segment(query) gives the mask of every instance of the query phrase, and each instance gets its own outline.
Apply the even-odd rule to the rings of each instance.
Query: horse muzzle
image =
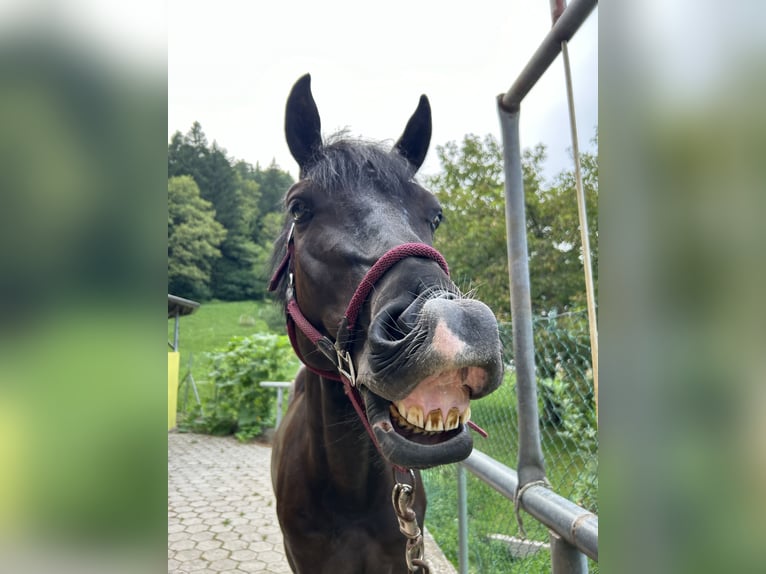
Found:
[[[496,389],[502,381],[503,368],[501,347],[496,320],[491,310],[479,301],[461,298],[452,292],[429,298],[419,297],[404,309],[396,309],[394,305],[383,308],[373,319],[366,344],[359,361],[359,382],[362,389],[368,419],[384,455],[391,463],[410,468],[424,468],[464,460],[470,453],[474,442],[465,425],[470,419],[470,401],[482,397]]]

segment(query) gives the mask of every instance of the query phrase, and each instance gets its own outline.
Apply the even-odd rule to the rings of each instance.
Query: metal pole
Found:
[[[555,533],[550,532],[551,550],[552,574],[588,574],[588,566],[586,556],[580,552],[572,545]]]
[[[552,22],[552,26],[555,25],[558,20],[565,10],[566,8],[566,0],[550,0],[549,5],[550,5]]]
[[[458,504],[458,540],[459,546],[458,550],[459,566],[459,574],[468,574],[468,538],[467,495],[467,486],[466,473],[464,467],[458,463],[457,468]]]
[[[524,193],[519,136],[519,110],[509,112],[503,108],[502,95],[497,98],[502,135],[505,171],[505,182],[507,242],[509,265],[514,364],[516,373],[517,404],[519,431],[519,457],[518,467],[520,487],[530,482],[546,479],[539,430],[529,274]]]
[[[176,307],[174,318],[174,335],[173,350],[176,351],[178,350],[179,335],[180,313],[180,309]]]
[[[597,4],[597,0],[574,0],[560,16],[507,93],[503,95],[501,100],[503,108],[510,112],[518,111],[520,104],[523,99],[555,59],[561,48],[561,42],[570,40],[577,30]]]
[[[575,173],[575,184],[579,218],[586,289],[586,295],[590,335],[596,416],[598,417],[598,335],[592,267],[586,206],[586,200],[583,188],[573,92],[567,41],[562,41],[561,48],[564,65],[572,142]]]
[[[278,386],[277,391],[277,408],[275,429],[279,427],[282,418],[282,414],[283,388]]]
[[[277,411],[276,416],[275,429],[278,428],[282,418],[283,395],[284,397],[283,389],[291,387],[292,383],[279,381],[260,381],[259,386],[266,388],[277,388],[277,402],[276,409]]]

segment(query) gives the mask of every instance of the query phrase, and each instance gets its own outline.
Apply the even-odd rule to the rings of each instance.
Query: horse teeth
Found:
[[[395,420],[399,426],[406,428],[412,428],[412,426],[400,413],[399,409],[393,404],[390,404],[389,410],[393,420]]]
[[[407,412],[406,416],[406,420],[413,425],[422,429],[424,428],[424,414],[422,408],[415,406],[411,406]]]
[[[425,426],[426,431],[443,431],[445,427],[443,422],[441,410],[436,408],[435,410],[430,411],[426,419]]]
[[[396,405],[396,409],[397,408],[399,413],[402,417],[406,419],[406,416],[407,410],[403,403],[399,401]]]
[[[467,423],[470,420],[471,412],[470,406],[468,406],[464,412],[460,415],[460,423],[463,424]]]
[[[444,430],[452,430],[459,427],[460,421],[460,416],[459,411],[456,407],[452,407],[449,411],[447,415],[446,420],[444,424]]]

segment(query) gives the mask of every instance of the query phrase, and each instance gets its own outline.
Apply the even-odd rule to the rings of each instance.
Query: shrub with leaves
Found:
[[[598,430],[595,405],[591,404],[584,406],[578,395],[573,392],[571,383],[558,377],[554,379],[542,379],[540,383],[542,390],[551,396],[551,402],[556,405],[560,422],[556,431],[558,435],[568,443],[572,445],[581,458],[586,462],[583,472],[576,483],[572,497],[574,501],[593,512],[598,513]],[[540,412],[544,413],[544,399],[538,396]]]
[[[273,389],[261,387],[259,382],[269,380],[292,380],[299,365],[286,336],[261,333],[245,337],[232,337],[225,350],[211,354],[212,366],[209,377],[214,387],[213,400],[204,402],[190,418],[194,421],[187,425],[188,429],[219,435],[235,434],[239,440],[244,441],[262,434],[264,429],[273,426],[275,417],[274,404],[275,395]]]

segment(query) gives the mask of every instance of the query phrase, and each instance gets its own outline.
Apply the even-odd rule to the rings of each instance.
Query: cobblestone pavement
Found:
[[[168,574],[198,574],[291,573],[284,554],[282,537],[277,520],[270,478],[270,447],[258,444],[241,444],[231,437],[218,437],[170,432],[168,436]],[[426,554],[434,574],[454,574],[455,570],[443,555],[431,537],[426,533]]]

